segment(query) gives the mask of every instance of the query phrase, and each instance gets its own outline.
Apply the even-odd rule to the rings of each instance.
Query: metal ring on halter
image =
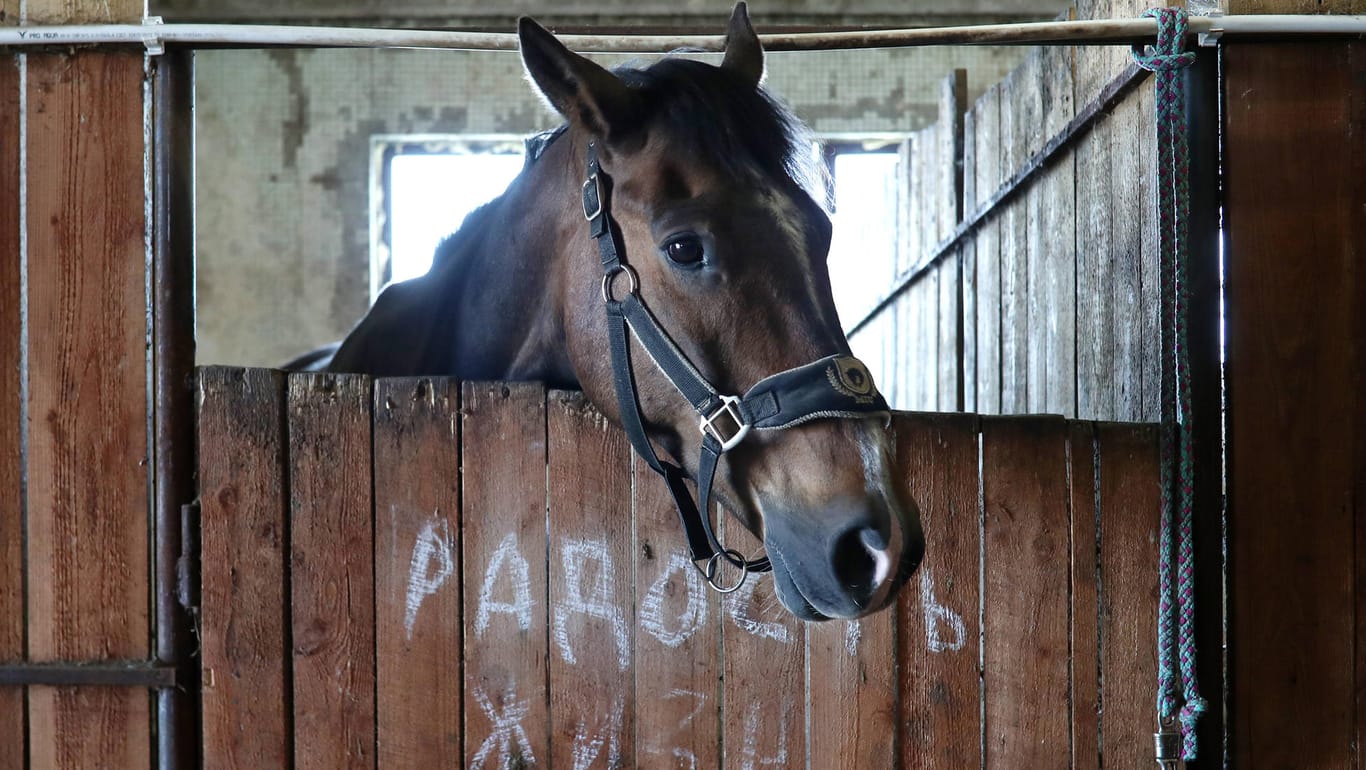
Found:
[[[604,276],[602,284],[602,295],[605,302],[616,301],[612,295],[612,288],[615,276],[624,272],[629,280],[628,294],[638,294],[639,284],[638,275],[630,265],[620,264],[608,271]]]
[[[717,592],[723,594],[729,594],[739,589],[746,581],[749,571],[746,567],[748,563],[743,554],[733,549],[726,549],[713,554],[708,560],[703,574],[708,584]],[[718,560],[724,557],[739,567],[740,577],[734,585],[728,587],[717,582],[717,570]]]

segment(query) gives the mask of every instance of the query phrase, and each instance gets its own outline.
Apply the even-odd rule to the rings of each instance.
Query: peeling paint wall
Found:
[[[481,52],[280,50],[272,51],[204,51],[197,55],[197,123],[198,337],[200,362],[274,366],[307,349],[339,339],[368,308],[369,295],[370,136],[411,133],[527,134],[559,123],[529,88],[516,53]],[[768,86],[785,99],[816,131],[825,133],[908,132],[936,118],[939,81],[954,68],[967,68],[973,96],[1002,77],[1019,60],[1023,49],[958,48],[770,54]],[[628,57],[599,57],[607,65],[624,63]]]

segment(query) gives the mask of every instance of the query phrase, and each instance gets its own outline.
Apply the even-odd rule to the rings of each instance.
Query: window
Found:
[[[829,141],[825,149],[831,187],[833,238],[828,262],[834,298],[841,322],[847,330],[864,317],[889,288],[897,262],[899,193],[903,176],[897,145],[886,142],[856,143]]]
[[[523,146],[521,137],[376,137],[374,148],[377,200],[372,210],[371,301],[387,283],[425,274],[439,242],[457,229],[468,213],[501,193],[522,169]],[[897,140],[882,139],[866,141],[831,140],[823,146],[830,179],[829,199],[833,202],[833,240],[828,262],[836,305],[846,330],[870,311],[890,285],[896,265],[899,190],[903,179]]]
[[[376,199],[372,205],[371,301],[386,284],[423,275],[430,266],[436,248],[444,238],[456,231],[469,213],[502,193],[524,165],[522,137],[439,137],[423,138],[401,137],[375,137],[373,148]]]

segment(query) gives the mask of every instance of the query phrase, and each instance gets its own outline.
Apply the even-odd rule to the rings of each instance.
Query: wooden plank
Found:
[[[368,377],[324,374],[297,374],[290,377],[288,388],[289,456],[291,516],[291,587],[295,766],[301,768],[362,768],[375,766],[374,556],[371,475],[371,383]]]
[[[959,316],[961,323],[961,368],[959,374],[959,392],[961,396],[960,408],[964,411],[978,412],[977,391],[978,370],[977,353],[978,338],[977,323],[978,318],[977,261],[977,243],[969,238],[962,246],[959,276],[961,305]]]
[[[909,293],[913,302],[913,311],[916,315],[912,343],[915,347],[915,354],[909,363],[913,367],[910,374],[917,382],[917,393],[913,408],[924,410],[934,410],[938,404],[939,372],[939,285],[941,281],[940,269],[935,269],[925,274]]]
[[[1042,251],[1038,256],[1043,266],[1042,304],[1045,309],[1042,329],[1045,384],[1042,411],[1072,417],[1076,416],[1076,277],[1075,244],[1077,224],[1075,192],[1075,153],[1068,153],[1051,166],[1040,182]],[[1073,95],[1073,47],[1054,46],[1044,49],[1042,60],[1043,72],[1042,80],[1046,135],[1051,138],[1062,132],[1075,114]]]
[[[200,646],[202,658],[203,758],[205,768],[287,767],[292,755],[290,674],[287,635],[290,614],[286,575],[286,555],[289,549],[285,471],[285,383],[283,374],[266,370],[211,367],[199,372],[198,471],[201,511],[201,603]]]
[[[722,739],[722,767],[749,768],[803,766],[805,754],[807,716],[804,712],[807,684],[805,673],[806,626],[780,605],[771,574],[750,576],[739,590],[721,597],[722,633],[721,651],[723,688]],[[728,515],[718,518],[722,542],[747,554],[758,552],[760,544]]]
[[[987,220],[979,229],[974,240],[974,254],[976,262],[976,349],[975,410],[985,413],[1000,413],[1001,393],[1001,228],[999,215]],[[975,174],[978,200],[987,200],[1001,184],[1002,127],[1001,120],[1001,86],[999,82],[986,90],[976,103]]]
[[[896,755],[898,685],[894,663],[897,658],[897,612],[892,608],[858,620],[809,624],[806,629],[808,681],[806,710],[810,732],[808,742],[810,767],[878,767]],[[789,766],[798,758],[789,757]]]
[[[1358,762],[1363,713],[1362,619],[1366,602],[1360,522],[1366,491],[1366,407],[1361,388],[1366,376],[1366,282],[1362,281],[1363,246],[1366,242],[1366,154],[1360,138],[1366,134],[1366,45],[1355,43],[1235,45],[1227,51],[1227,321],[1230,649],[1232,766],[1349,767]]]
[[[1136,123],[1130,128],[1135,139],[1125,151],[1145,160],[1137,180],[1137,199],[1142,207],[1139,286],[1140,292],[1142,353],[1138,363],[1142,394],[1137,420],[1155,422],[1162,420],[1161,394],[1162,364],[1161,315],[1162,311],[1158,218],[1156,212],[1156,186],[1155,159],[1157,155],[1154,79],[1150,79],[1138,87],[1128,100],[1136,102],[1137,110]]]
[[[717,594],[710,590],[690,560],[680,522],[664,481],[655,475],[638,455],[633,455],[634,560],[637,619],[635,638],[635,709],[637,725],[636,767],[719,767],[721,693],[719,683],[720,608]]]
[[[976,415],[902,415],[894,419],[899,470],[920,510],[927,544],[926,558],[898,600],[902,739],[899,758],[904,768],[980,767],[982,733],[979,660],[979,592],[981,525],[978,497],[978,436]],[[857,767],[888,766],[885,760]]]
[[[1087,104],[1095,98],[1118,70],[1112,72],[1112,64],[1118,57],[1116,50],[1127,55],[1127,51],[1122,46],[1105,46],[1088,45],[1076,47],[1075,73],[1076,77],[1075,100],[1077,104]],[[1080,20],[1114,19],[1114,0],[1077,0],[1075,4],[1076,17]]]
[[[547,593],[546,562],[546,487],[534,480],[545,478],[546,458],[545,390],[537,383],[465,383],[462,394],[461,456],[467,459],[463,473],[461,542],[464,594],[464,709],[465,721],[464,766],[471,768],[507,768],[549,762]]]
[[[566,767],[621,767],[630,763],[635,744],[634,711],[633,625],[632,532],[630,449],[626,439],[579,393],[551,392],[547,404],[549,503],[549,566],[551,622],[550,687],[551,765]]]
[[[1112,213],[1111,130],[1114,121],[1106,119],[1099,122],[1079,143],[1076,155],[1076,186],[1077,220],[1075,249],[1076,269],[1076,382],[1077,416],[1084,419],[1115,419],[1115,343],[1113,329],[1111,262]]]
[[[904,196],[899,209],[900,225],[898,263],[893,275],[893,280],[921,263],[922,253],[922,210],[921,199],[923,195],[922,166],[924,162],[920,133],[912,133],[904,142],[901,154],[905,162],[901,165],[905,183],[902,188]]]
[[[1109,418],[1136,421],[1142,419],[1143,409],[1141,365],[1145,330],[1143,323],[1143,256],[1144,220],[1153,218],[1151,201],[1144,198],[1142,177],[1155,174],[1155,161],[1138,150],[1147,116],[1136,93],[1131,93],[1127,99],[1116,106],[1111,117],[1111,264],[1110,281],[1113,294],[1109,303],[1111,337],[1113,341],[1112,373],[1114,406]],[[1138,85],[1138,91],[1152,88],[1151,82]]]
[[[933,237],[936,244],[948,238],[963,219],[964,183],[964,117],[967,107],[967,70],[959,68],[952,71],[940,84],[938,122],[935,128],[937,148],[936,213],[937,227]]]
[[[982,490],[984,506],[983,577],[985,768],[1065,768],[1069,766],[1069,674],[1068,656],[1069,574],[1066,424],[1060,418],[987,418],[982,423]]]
[[[132,23],[140,23],[146,9],[144,0],[25,0],[27,23],[37,25],[68,24]]]
[[[76,55],[30,54],[27,58],[27,242],[29,335],[28,478],[28,640],[30,657],[38,661],[148,657],[149,630],[146,264],[143,206],[143,58],[141,52],[102,52]],[[150,763],[149,700],[145,692],[129,689],[39,688],[30,691],[30,745],[33,764],[45,767],[136,767]]]
[[[0,495],[15,502],[0,509],[0,661],[18,662],[24,658],[25,605],[22,479],[24,458],[21,453],[22,387],[22,320],[20,312],[21,263],[20,258],[20,130],[18,57],[7,56],[0,59],[0,221],[9,223],[0,228]],[[11,747],[0,755],[0,770],[17,770],[25,765],[25,692],[18,688],[4,688],[0,690],[0,746]]]
[[[1026,221],[1024,271],[1027,301],[1020,311],[1026,328],[1019,343],[1023,346],[1026,384],[1024,392],[1025,411],[1036,414],[1047,412],[1047,398],[1049,386],[1048,360],[1045,347],[1049,331],[1048,318],[1048,240],[1044,218],[1045,181],[1042,177],[1035,180],[1023,194],[1024,216]]]
[[[1101,677],[1097,549],[1099,545],[1097,524],[1100,511],[1097,507],[1096,475],[1097,471],[1096,430],[1092,422],[1077,422],[1070,425],[1068,450],[1070,466],[1071,558],[1070,661],[1071,697],[1070,701],[1072,770],[1099,770],[1101,763],[1100,749]]]
[[[1106,766],[1139,767],[1152,762],[1155,719],[1157,570],[1158,558],[1157,540],[1161,514],[1160,499],[1158,432],[1152,425],[1100,425],[1097,430],[1099,474],[1100,544],[1101,668],[1104,684],[1100,739]]]
[[[941,263],[937,270],[937,290],[934,332],[937,337],[935,368],[937,379],[933,408],[942,411],[961,411],[963,407],[962,378],[962,323],[960,270],[963,256],[961,248],[955,255]]]
[[[1018,413],[1027,410],[1026,398],[1028,383],[1027,357],[1028,303],[1027,264],[1027,233],[1028,221],[1026,199],[1017,197],[1006,209],[1001,217],[1000,260],[1000,298],[1001,312],[999,341],[1001,362],[1000,412],[1004,414]]]
[[[460,383],[448,379],[382,379],[375,383],[373,415],[375,543],[375,645],[378,763],[390,767],[438,767],[462,752],[462,616],[460,581]]]

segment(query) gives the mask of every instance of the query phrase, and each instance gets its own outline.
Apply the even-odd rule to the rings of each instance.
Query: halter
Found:
[[[639,275],[624,259],[622,236],[610,210],[611,180],[600,167],[595,143],[589,143],[586,154],[587,176],[582,186],[583,212],[599,250],[603,271],[602,294],[607,314],[614,384],[624,427],[635,450],[666,482],[682,524],[694,564],[714,590],[727,594],[741,587],[749,573],[772,570],[769,558],[746,559],[740,552],[724,547],[715,535],[708,511],[714,477],[721,455],[740,444],[754,430],[783,430],[815,419],[890,416],[890,410],[863,363],[851,356],[833,355],[763,378],[742,396],[720,394],[682,352],[642,302],[639,292]],[[648,355],[698,415],[702,441],[697,482],[698,498],[695,503],[685,484],[686,474],[681,467],[660,460],[646,435],[640,410],[637,387],[630,364],[629,333],[633,333]],[[720,582],[718,570],[722,560],[742,570],[733,586]],[[629,284],[624,297],[614,296],[615,279],[624,274]]]

